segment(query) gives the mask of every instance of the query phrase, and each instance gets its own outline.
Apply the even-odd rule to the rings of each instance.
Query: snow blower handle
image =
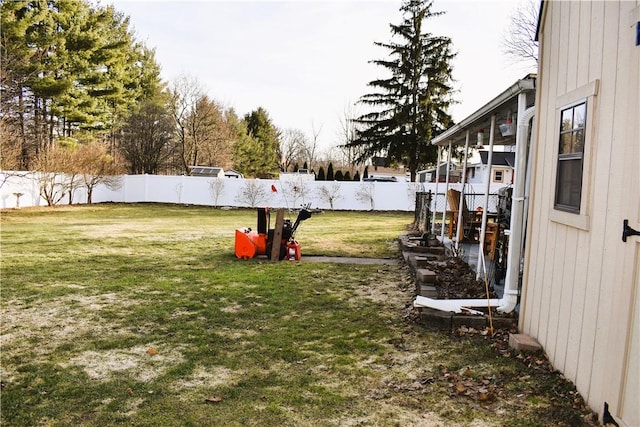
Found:
[[[291,229],[291,239],[293,239],[294,234],[301,222],[308,219],[312,216],[312,212],[308,209],[310,209],[310,203],[306,205],[303,205],[303,207],[299,212],[295,222]]]

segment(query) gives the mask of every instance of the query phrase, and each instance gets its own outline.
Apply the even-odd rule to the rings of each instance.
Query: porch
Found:
[[[445,177],[444,190],[447,195],[445,207],[440,211],[434,211],[429,230],[432,236],[436,236],[454,254],[462,257],[470,264],[475,264],[478,279],[491,277],[491,284],[503,295],[495,303],[499,313],[512,313],[519,305],[521,262],[525,234],[530,168],[530,122],[533,116],[533,106],[535,95],[535,75],[527,75],[470,116],[433,139],[431,143],[438,147],[438,165],[444,161],[449,164],[455,154],[454,148],[462,149],[463,173],[461,186],[451,197],[449,174]],[[515,178],[511,189],[508,221],[503,222],[504,232],[498,226],[498,234],[502,231],[504,238],[494,237],[495,246],[501,241],[501,248],[487,247],[487,237],[496,232],[490,224],[492,215],[500,216],[498,212],[491,210],[489,203],[490,181],[489,172],[492,166],[494,146],[512,146],[515,153]],[[488,129],[487,171],[483,180],[484,192],[479,209],[469,208],[466,198],[468,181],[466,174],[470,149],[484,149],[485,133]],[[436,307],[433,300],[418,297],[413,304],[420,307]],[[436,222],[442,225],[436,233]],[[436,186],[440,181],[440,177],[436,176]],[[472,136],[478,140],[472,142]]]

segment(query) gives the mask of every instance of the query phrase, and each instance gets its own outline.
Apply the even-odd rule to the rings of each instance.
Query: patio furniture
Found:
[[[478,237],[479,229],[482,223],[482,211],[471,211],[467,209],[466,203],[463,196],[462,201],[462,226],[460,229],[460,233],[458,236],[458,241],[462,241],[466,240],[477,241]],[[447,194],[450,216],[449,214],[448,237],[451,239],[457,229],[457,224],[460,208],[460,191],[453,189],[449,189]]]

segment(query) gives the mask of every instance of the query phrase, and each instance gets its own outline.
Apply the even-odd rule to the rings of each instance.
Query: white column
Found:
[[[451,159],[451,154],[452,144],[453,143],[449,142],[448,147],[447,166],[445,188],[444,199],[444,205],[442,213],[441,239],[442,242],[444,242],[445,226],[446,218],[446,214],[448,203],[447,193],[449,188],[450,177]]]
[[[459,248],[459,238],[461,230],[462,230],[464,198],[464,186],[466,182],[466,175],[468,155],[470,132],[468,129],[466,133],[464,153],[462,181],[462,185],[461,187],[458,213],[458,217],[455,238],[455,247],[457,251]]]
[[[484,180],[485,186],[482,217],[481,227],[477,265],[477,269],[476,280],[480,279],[483,268],[486,270],[484,259],[484,244],[486,232],[486,226],[488,211],[488,203],[491,179],[492,160],[494,145],[494,134],[495,130],[496,116],[492,114],[491,121],[491,126],[489,138],[489,149],[486,170],[484,174]]]

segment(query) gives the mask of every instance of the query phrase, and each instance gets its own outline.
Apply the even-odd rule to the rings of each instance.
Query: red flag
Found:
[[[275,186],[275,185],[272,184],[271,187],[271,191],[273,192],[277,192],[277,190]]]

